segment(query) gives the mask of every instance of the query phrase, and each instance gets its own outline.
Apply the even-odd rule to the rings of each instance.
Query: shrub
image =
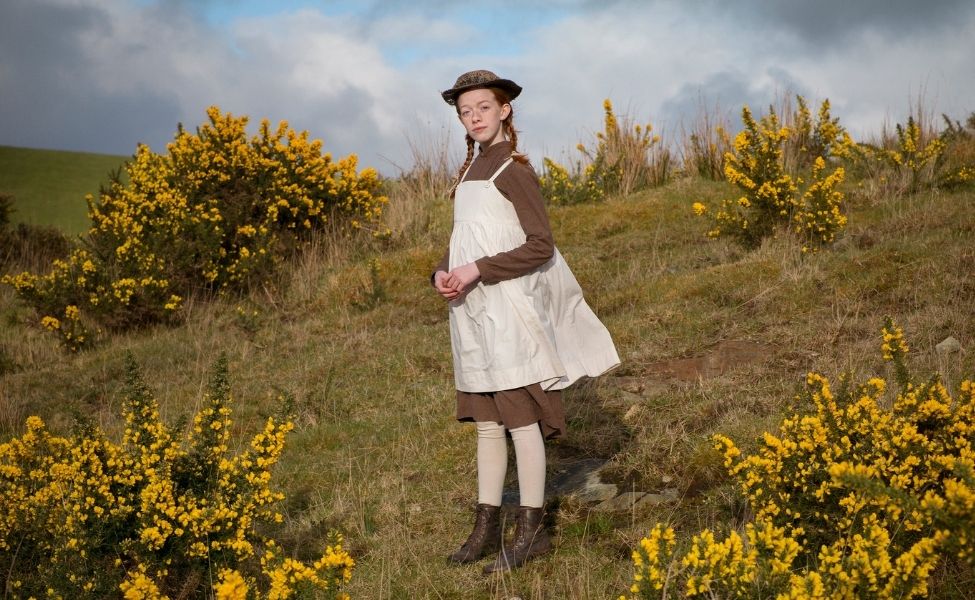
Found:
[[[898,192],[914,193],[922,189],[932,186],[937,180],[945,159],[946,141],[932,131],[928,131],[921,127],[922,120],[911,114],[905,124],[895,123],[894,136],[884,133],[882,145],[878,146],[867,144],[863,145],[865,160],[875,161],[874,171]]]
[[[600,182],[594,175],[595,169],[593,165],[582,166],[581,162],[575,162],[572,174],[563,166],[546,156],[543,161],[544,168],[540,181],[543,196],[553,205],[569,205],[584,202],[593,202],[601,200],[605,197],[605,191]]]
[[[798,174],[813,166],[818,158],[836,157],[846,159],[851,158],[855,145],[840,125],[838,117],[832,117],[830,112],[831,106],[829,100],[825,99],[820,106],[815,121],[804,97],[796,95],[797,108],[789,111],[786,125],[790,131],[784,147],[784,163],[786,171],[792,174]]]
[[[88,197],[91,227],[82,247],[64,260],[54,262],[49,273],[41,275],[26,272],[1,280],[14,286],[19,296],[35,308],[40,318],[60,319],[70,305],[80,313],[79,326],[86,330],[93,324],[113,329],[126,329],[143,324],[178,320],[183,298],[197,292],[211,293],[239,289],[266,279],[279,262],[302,245],[314,231],[368,228],[376,222],[387,199],[379,193],[378,175],[371,167],[358,172],[355,154],[334,162],[329,154],[323,154],[320,140],[309,141],[307,132],[297,133],[282,121],[275,131],[265,119],[256,135],[248,138],[245,129],[248,119],[223,113],[215,106],[208,110],[209,121],[192,134],[180,127],[165,154],[156,154],[142,144],[125,167],[127,183],[117,174],[96,198]],[[69,350],[81,347],[62,335]]]
[[[804,101],[800,96],[798,113],[794,117],[795,125],[792,129],[780,125],[778,117],[770,106],[769,114],[756,121],[747,106],[742,109],[742,118],[745,128],[735,138],[733,151],[726,154],[724,172],[726,180],[738,187],[743,193],[738,199],[725,199],[715,212],[699,201],[692,206],[695,214],[709,218],[712,226],[706,235],[713,238],[729,234],[745,245],[755,246],[782,226],[797,234],[803,242],[803,252],[813,251],[834,241],[836,234],[844,228],[847,220],[840,209],[844,195],[838,189],[846,175],[843,167],[836,166],[827,174],[827,164],[835,157],[849,156],[855,143],[830,115],[828,101],[824,101],[814,126]],[[803,175],[808,176],[808,183],[802,193]],[[783,154],[787,149],[791,158],[787,161]],[[806,164],[812,165],[808,171],[802,170]],[[788,162],[794,170],[790,172]]]
[[[21,223],[14,225],[11,221],[10,215],[15,212],[13,196],[0,193],[0,271],[11,271],[15,269],[33,268],[48,265],[55,259],[67,256],[71,250],[71,244],[67,237],[55,228]]]
[[[877,142],[861,144],[854,164],[861,173],[866,189],[866,194],[884,198],[904,194],[911,194],[934,187],[951,188],[975,181],[975,140],[970,121],[967,127],[958,122],[954,122],[946,115],[942,115],[946,127],[939,131],[932,122],[932,118],[924,111],[919,99],[917,106],[913,107],[905,123],[896,123],[892,132],[885,128]]]
[[[633,598],[695,597],[862,598],[901,598],[926,595],[929,576],[941,560],[961,561],[975,567],[972,539],[975,534],[975,513],[971,510],[975,487],[975,384],[964,381],[954,399],[936,376],[923,382],[912,379],[904,361],[908,350],[901,329],[887,319],[881,347],[884,358],[893,363],[898,390],[892,401],[887,395],[888,381],[875,377],[857,386],[844,377],[835,391],[823,375],[808,374],[805,397],[815,411],[784,420],[777,435],[765,433],[755,454],[743,455],[734,442],[723,436],[714,436],[716,447],[723,453],[727,469],[743,491],[755,516],[743,535],[733,530],[721,539],[708,529],[694,536],[688,547],[678,550],[673,530],[658,523],[634,552]]]
[[[0,193],[0,230],[6,230],[10,223],[10,215],[13,211],[13,197],[8,194],[4,194]]]
[[[367,265],[369,281],[365,284],[361,283],[353,287],[349,295],[349,302],[352,306],[361,310],[366,311],[373,309],[386,299],[387,293],[383,279],[383,268],[379,259],[375,257],[367,260]]]
[[[595,147],[590,148],[581,143],[576,146],[586,160],[577,162],[571,172],[548,157],[544,159],[545,168],[541,180],[543,193],[552,203],[561,204],[598,200],[613,194],[626,195],[645,188],[665,183],[670,177],[673,165],[669,150],[662,146],[660,136],[652,133],[652,124],[633,124],[628,117],[617,118],[610,100],[606,99],[603,104],[604,114],[604,130],[596,133]]]
[[[963,126],[960,122],[954,122],[946,115],[942,115],[946,125],[940,136],[946,145],[944,166],[938,182],[939,187],[946,188],[952,188],[971,183],[975,180],[975,112],[967,118],[967,126]]]
[[[271,486],[272,471],[281,454],[291,423],[288,418],[268,418],[262,432],[253,437],[248,448],[235,456],[229,453],[231,402],[225,357],[217,362],[200,412],[195,416],[192,431],[185,438],[160,421],[157,404],[130,355],[127,361],[127,381],[123,411],[126,427],[120,444],[111,441],[98,429],[89,425],[70,438],[53,436],[38,417],[29,417],[25,434],[0,446],[0,555],[6,592],[17,597],[117,597],[160,598],[168,596],[234,598],[270,598],[307,597],[314,589],[338,598],[341,585],[350,579],[354,562],[333,534],[320,560],[310,566],[286,557],[272,539],[256,532],[282,519],[273,506],[285,496]]]

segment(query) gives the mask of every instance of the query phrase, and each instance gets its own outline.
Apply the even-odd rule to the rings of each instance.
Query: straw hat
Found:
[[[444,100],[451,105],[455,105],[457,98],[463,93],[472,89],[485,88],[498,88],[504,90],[512,100],[518,96],[522,90],[521,86],[510,80],[500,78],[491,71],[483,70],[475,70],[463,74],[457,79],[453,87],[441,93]]]

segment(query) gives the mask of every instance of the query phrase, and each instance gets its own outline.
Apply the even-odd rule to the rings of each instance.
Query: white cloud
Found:
[[[550,154],[572,146],[586,130],[600,127],[599,102],[607,95],[639,121],[648,118],[676,134],[679,117],[696,113],[699,94],[709,103],[719,100],[721,107],[736,115],[744,102],[761,111],[783,93],[804,93],[811,101],[830,97],[836,115],[855,132],[866,134],[877,132],[887,116],[902,120],[907,114],[910,94],[925,88],[928,108],[962,117],[974,108],[965,104],[975,97],[975,80],[969,76],[972,44],[963,41],[975,38],[975,11],[958,11],[948,32],[942,15],[937,15],[936,26],[926,28],[922,13],[917,15],[908,34],[899,25],[888,30],[876,23],[858,35],[837,35],[802,23],[773,27],[769,18],[760,26],[753,10],[735,16],[730,11],[694,10],[693,5],[672,3],[645,4],[627,3],[607,11],[564,20],[539,31],[534,55],[515,67],[525,69],[527,76],[523,126],[537,130]],[[854,25],[844,24],[844,31],[855,32]]]
[[[439,95],[462,71],[485,67],[520,82],[526,90],[517,103],[520,138],[538,166],[543,155],[559,156],[601,126],[601,100],[609,96],[620,110],[676,134],[679,117],[695,113],[700,96],[735,113],[743,102],[764,106],[789,89],[833,100],[835,114],[856,131],[877,131],[886,115],[903,119],[910,94],[925,86],[933,107],[963,119],[975,94],[975,79],[970,78],[971,40],[975,34],[975,11],[956,4],[928,10],[901,3],[885,19],[851,23],[793,8],[770,13],[755,3],[735,5],[669,2],[568,3],[526,26],[518,23],[520,6],[509,2],[496,30],[479,30],[447,2],[419,11],[402,4],[335,16],[311,8],[267,16],[255,16],[209,25],[183,1],[145,5],[126,0],[40,0],[2,4],[0,15],[0,50],[7,58],[0,69],[4,108],[0,113],[0,143],[127,153],[143,140],[160,149],[180,121],[190,127],[200,123],[209,104],[255,118],[283,119],[323,140],[333,154],[359,153],[364,162],[391,173],[410,162],[408,138],[437,137],[444,126],[459,143],[464,133]]]

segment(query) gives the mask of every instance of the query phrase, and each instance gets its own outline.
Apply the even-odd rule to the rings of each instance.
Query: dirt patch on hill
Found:
[[[720,375],[728,371],[747,365],[765,362],[772,354],[772,346],[754,342],[741,340],[724,340],[712,347],[706,354],[688,358],[664,360],[652,363],[646,367],[647,375],[651,378],[674,379],[682,381],[694,381]]]

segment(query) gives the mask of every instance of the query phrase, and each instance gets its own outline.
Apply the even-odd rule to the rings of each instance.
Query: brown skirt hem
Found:
[[[494,392],[480,393],[457,391],[457,420],[464,422],[469,421],[494,422],[504,425],[506,429],[513,429],[539,423],[544,439],[555,439],[565,435],[566,425],[561,390],[544,391],[539,384],[535,383],[528,386]]]

